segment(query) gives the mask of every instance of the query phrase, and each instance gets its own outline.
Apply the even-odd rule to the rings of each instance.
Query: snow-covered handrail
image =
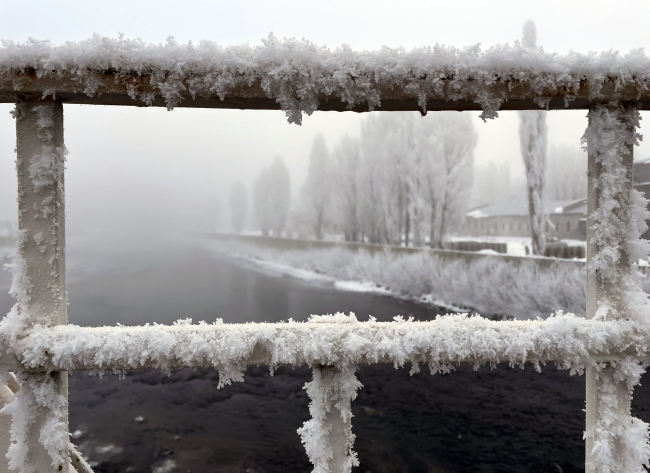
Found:
[[[450,371],[457,362],[521,365],[554,362],[560,367],[586,373],[586,472],[636,472],[650,464],[650,426],[630,415],[631,392],[650,361],[650,301],[637,285],[632,262],[649,257],[650,246],[640,239],[648,216],[646,199],[631,191],[633,148],[638,139],[639,109],[650,108],[650,61],[640,49],[623,56],[615,52],[559,55],[519,45],[461,49],[442,46],[355,52],[346,46],[333,50],[303,40],[268,38],[259,46],[222,47],[213,43],[148,45],[139,40],[94,36],[86,41],[55,46],[48,42],[2,43],[0,47],[0,102],[16,103],[19,234],[19,250],[13,262],[15,307],[0,323],[0,370],[16,369],[21,388],[0,413],[13,416],[7,466],[21,472],[68,471],[70,454],[67,414],[67,370],[119,371],[148,367],[169,370],[185,366],[213,366],[220,371],[220,386],[242,379],[244,369],[251,364],[313,366],[314,380],[306,385],[312,418],[298,431],[316,472],[348,472],[358,462],[353,450],[350,405],[361,385],[354,375],[359,364],[376,363],[427,365],[433,373]],[[450,315],[431,321],[358,322],[353,316],[320,316],[305,323],[192,325],[188,320],[169,326],[83,328],[67,325],[63,113],[63,102],[87,104],[284,110],[290,122],[301,123],[302,114],[320,110],[483,110],[483,118],[496,117],[498,110],[588,108],[589,125],[584,137],[589,163],[587,242],[587,320],[566,314],[531,322],[493,322],[477,317]],[[0,372],[0,383],[10,378]]]
[[[355,51],[347,46],[331,49],[306,40],[279,39],[270,34],[260,46],[245,45],[224,47],[213,42],[180,44],[171,39],[165,44],[147,44],[141,40],[95,36],[87,40],[56,45],[46,41],[13,42],[4,40],[0,49],[0,102],[16,102],[16,96],[52,96],[70,103],[117,105],[251,109],[283,109],[291,122],[300,123],[302,114],[320,110],[421,110],[483,110],[484,117],[495,117],[498,110],[586,108],[594,104],[615,101],[635,101],[639,108],[650,106],[650,60],[641,48],[624,55],[614,51],[598,53],[561,55],[515,44],[494,46],[484,50],[478,45],[462,48],[439,45],[411,49],[385,47],[372,51]]]
[[[537,365],[553,362],[560,367],[578,372],[601,361],[627,358],[646,359],[650,353],[650,334],[632,321],[605,321],[589,320],[569,314],[559,313],[545,320],[497,322],[477,316],[470,317],[465,314],[445,315],[433,321],[420,322],[398,318],[393,322],[358,322],[354,315],[314,316],[307,322],[228,324],[193,324],[188,320],[169,325],[150,324],[133,327],[122,326],[93,328],[70,325],[46,328],[35,327],[14,346],[23,370],[86,370],[117,371],[145,368],[157,368],[167,372],[183,367],[216,367],[220,372],[220,386],[242,378],[246,366],[265,365],[273,368],[279,365],[326,365],[338,367],[388,362],[399,368],[406,363],[428,366],[432,373],[447,372],[455,363],[494,364],[503,362],[520,366],[527,362]]]

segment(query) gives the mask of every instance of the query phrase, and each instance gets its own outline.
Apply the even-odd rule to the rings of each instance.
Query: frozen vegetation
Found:
[[[288,169],[281,157],[276,157],[270,165],[264,168],[256,180],[254,188],[253,203],[257,221],[263,235],[267,236],[271,230],[276,235],[280,235],[284,229],[289,212],[290,202],[290,177]]]
[[[424,251],[408,255],[394,255],[389,250],[372,255],[365,251],[353,251],[341,248],[324,249],[305,251],[285,251],[237,242],[227,242],[216,247],[221,251],[233,255],[273,262],[326,275],[338,280],[371,283],[390,290],[394,295],[440,304],[466,308],[484,315],[510,316],[519,319],[545,318],[559,309],[584,317],[586,294],[586,272],[580,264],[558,261],[547,268],[542,268],[534,261],[523,260],[516,266],[498,257],[484,257],[471,262],[441,258]]]
[[[400,245],[407,234],[411,241],[405,241],[406,246],[424,246],[427,238],[433,247],[441,248],[450,233],[459,228],[466,213],[472,186],[472,170],[477,134],[469,115],[455,112],[439,112],[423,119],[415,112],[372,115],[362,122],[360,138],[344,136],[339,145],[329,152],[322,136],[314,140],[307,177],[301,191],[300,205],[294,215],[293,229],[321,240],[326,233],[341,232],[347,241],[363,241],[380,244]]]

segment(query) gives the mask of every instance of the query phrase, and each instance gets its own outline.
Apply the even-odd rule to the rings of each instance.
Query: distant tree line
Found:
[[[364,241],[381,244],[424,246],[428,238],[432,247],[441,247],[447,235],[462,223],[471,193],[473,154],[477,141],[477,136],[469,115],[455,112],[440,112],[424,117],[409,113],[384,113],[371,116],[363,122],[359,139],[347,136],[329,153],[324,139],[321,135],[314,139],[307,178],[301,190],[300,206],[296,217],[300,227],[312,236],[321,240],[327,232],[342,233],[347,241]]]
[[[270,165],[263,168],[255,181],[253,191],[253,209],[258,227],[264,236],[269,236],[271,233],[276,236],[281,236],[288,220],[290,205],[290,177],[289,172],[282,158],[277,156]],[[230,210],[232,230],[236,233],[241,233],[246,223],[248,204],[246,188],[242,182],[238,181],[232,185],[230,193]]]
[[[347,241],[362,241],[379,244],[424,246],[429,242],[432,247],[442,247],[446,237],[460,226],[465,215],[471,193],[473,158],[477,137],[470,115],[453,112],[438,112],[425,117],[412,113],[391,113],[373,114],[363,121],[359,138],[345,135],[331,152],[323,136],[319,134],[313,142],[306,179],[300,191],[297,204],[290,214],[290,175],[282,158],[278,157],[260,172],[253,186],[253,206],[257,224],[263,235],[281,236],[287,228],[304,236],[322,239],[328,234],[342,234]],[[244,227],[246,211],[246,191],[242,183],[236,183],[230,191],[232,229],[239,233]]]

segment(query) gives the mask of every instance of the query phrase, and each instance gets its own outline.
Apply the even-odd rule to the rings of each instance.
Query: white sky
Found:
[[[83,40],[94,33],[115,37],[120,32],[152,42],[162,42],[170,35],[181,41],[209,39],[224,44],[258,43],[272,31],[279,37],[302,37],[333,47],[346,43],[357,49],[379,48],[383,45],[410,47],[437,43],[462,46],[480,43],[485,47],[519,39],[523,23],[531,17],[537,24],[538,45],[555,52],[617,50],[623,51],[650,45],[650,1],[565,0],[561,1],[351,1],[161,1],[31,1],[0,0],[0,38],[22,42],[30,37],[58,42]],[[302,127],[287,124],[283,112],[268,111],[174,110],[109,107],[66,106],[66,145],[70,151],[66,181],[71,232],[111,225],[142,223],[157,228],[167,225],[195,226],[205,221],[210,199],[216,199],[225,204],[229,188],[234,179],[243,179],[249,186],[260,168],[281,154],[290,167],[295,191],[304,179],[311,142],[317,133],[324,133],[331,147],[344,133],[357,134],[363,114],[322,112],[305,119]],[[480,137],[475,160],[480,164],[490,160],[511,162],[512,178],[523,177],[517,130],[517,114],[502,112],[499,119],[485,123],[475,118]],[[14,124],[9,115],[10,105],[0,105],[0,221],[13,217],[15,209],[14,148]],[[566,144],[577,148],[586,123],[585,111],[549,113],[549,144]],[[641,158],[650,155],[650,137],[637,153]],[[641,132],[650,131],[646,122]]]

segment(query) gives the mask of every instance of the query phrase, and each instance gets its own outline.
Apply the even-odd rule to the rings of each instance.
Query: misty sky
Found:
[[[120,32],[152,42],[162,42],[170,35],[181,41],[209,39],[225,45],[245,43],[257,44],[272,31],[279,37],[302,37],[333,47],[346,43],[357,49],[377,48],[383,45],[410,47],[437,43],[462,46],[480,43],[485,47],[519,39],[523,23],[530,17],[537,23],[538,44],[548,51],[560,52],[616,49],[622,51],[649,45],[650,2],[644,1],[449,1],[308,1],[117,1],[106,2],[50,1],[19,2],[2,0],[0,4],[0,38],[12,40],[49,39],[57,43],[84,39],[95,33],[114,37]],[[356,136],[363,114],[318,112],[304,120],[302,127],[287,124],[282,111],[178,110],[67,105],[65,109],[65,142],[69,151],[66,189],[70,232],[100,230],[108,226],[187,229],[206,228],[211,208],[219,208],[222,224],[227,229],[227,196],[232,181],[241,179],[249,186],[260,169],[278,155],[283,156],[290,168],[295,195],[305,176],[313,136],[323,132],[331,148],[345,132]],[[479,134],[476,161],[479,166],[491,161],[509,161],[514,179],[523,177],[515,112],[502,112],[499,119],[484,123],[473,114]],[[9,105],[0,105],[0,220],[14,219],[15,209],[14,145],[15,131]],[[586,126],[585,111],[550,112],[548,122],[550,144],[565,144],[579,149],[579,140]],[[636,158],[650,157],[650,137],[637,152]],[[642,132],[650,136],[650,124],[643,123]]]

